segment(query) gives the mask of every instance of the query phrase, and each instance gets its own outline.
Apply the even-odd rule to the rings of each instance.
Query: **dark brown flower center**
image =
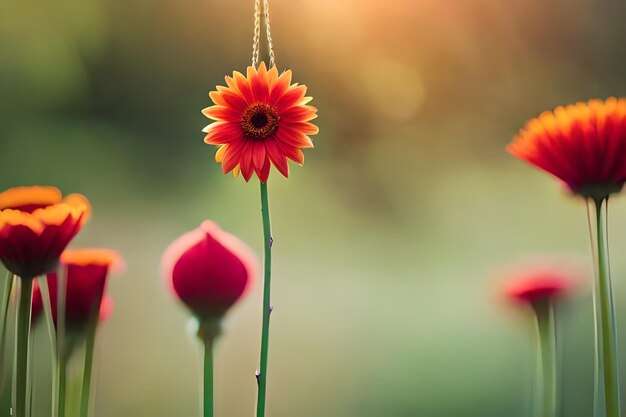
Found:
[[[241,119],[241,126],[245,135],[245,136],[258,139],[263,139],[271,135],[277,129],[280,118],[275,108],[263,103],[255,103],[247,108],[244,112]]]

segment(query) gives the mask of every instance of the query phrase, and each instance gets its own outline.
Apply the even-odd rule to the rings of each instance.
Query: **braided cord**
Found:
[[[257,67],[260,61],[260,49],[262,18],[264,19],[269,59],[269,69],[275,65],[275,56],[273,48],[273,43],[271,35],[271,31],[269,9],[269,0],[263,0],[262,4],[260,0],[255,0],[254,23],[253,49],[252,54],[252,66]]]
[[[261,0],[255,0],[254,25],[253,47],[252,58],[252,66],[255,67],[258,65],[259,61],[260,46],[261,24]]]
[[[268,44],[269,62],[269,68],[273,67],[275,64],[275,56],[273,48],[273,43],[271,35],[270,19],[269,10],[269,0],[264,0],[264,13],[266,33],[267,40]]]

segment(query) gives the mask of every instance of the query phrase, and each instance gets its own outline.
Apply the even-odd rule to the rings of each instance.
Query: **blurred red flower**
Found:
[[[61,260],[66,276],[66,286],[65,319],[68,329],[83,329],[87,324],[93,312],[98,310],[101,322],[109,318],[112,313],[113,306],[111,298],[105,295],[106,286],[109,273],[118,271],[124,267],[123,259],[116,251],[108,249],[80,249],[76,250],[68,250],[63,253]],[[56,273],[47,274],[47,280],[51,301],[53,320],[57,323],[58,282]],[[37,285],[34,290],[33,301],[33,316],[37,317],[42,311],[42,302],[40,289]]]
[[[256,257],[249,247],[235,236],[221,230],[215,222],[205,221],[199,227],[175,240],[167,249],[163,257],[162,264],[164,276],[173,292],[200,320],[219,318],[244,295],[256,273],[257,263]]]
[[[217,162],[222,163],[223,173],[234,172],[235,177],[240,171],[246,182],[256,173],[261,182],[267,182],[270,171],[270,162],[287,178],[289,171],[287,158],[301,165],[305,162],[302,148],[314,148],[309,135],[318,134],[318,128],[309,121],[316,118],[317,108],[306,104],[313,98],[305,96],[307,89],[305,85],[291,84],[292,72],[288,70],[279,75],[276,66],[266,70],[265,63],[261,63],[258,70],[252,66],[247,67],[247,77],[235,70],[232,77],[225,77],[227,87],[220,86],[209,95],[216,105],[206,108],[202,111],[205,116],[216,121],[204,129],[206,143],[220,146],[215,157]]]
[[[504,290],[506,295],[516,302],[531,304],[543,300],[552,301],[562,296],[571,290],[575,285],[575,281],[567,272],[554,269],[542,268],[540,269],[530,269],[520,272],[511,278],[505,285]]]
[[[8,270],[23,278],[29,279],[54,270],[64,249],[89,218],[91,209],[88,200],[80,194],[71,194],[64,198],[56,187],[15,187],[0,193],[0,258]]]
[[[544,112],[537,118],[530,120],[525,127],[507,148],[511,154],[550,173],[564,182],[575,193],[595,199],[602,199],[613,193],[620,191],[626,179],[626,99],[609,98],[605,101],[593,100],[563,107],[557,107],[553,112]]]
[[[32,311],[31,321],[34,323],[40,318],[44,308],[41,296],[41,291],[36,280],[33,288]],[[99,317],[99,322],[104,323],[110,318],[114,310],[114,302],[112,296],[104,295],[100,306]],[[54,322],[56,326],[56,307],[54,313]]]

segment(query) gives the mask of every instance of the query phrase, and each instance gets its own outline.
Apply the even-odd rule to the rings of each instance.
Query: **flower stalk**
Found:
[[[58,393],[57,406],[58,406],[57,417],[65,417],[66,405],[67,369],[67,363],[69,359],[69,353],[66,344],[66,324],[65,320],[66,312],[67,276],[66,272],[64,268],[59,268],[57,272],[58,279],[57,286],[57,373]]]
[[[606,412],[606,417],[621,417],[619,390],[619,379],[617,353],[617,347],[616,324],[609,264],[608,241],[608,229],[607,214],[608,196],[600,199],[595,199],[597,259],[596,282],[594,294],[598,317],[596,323],[599,327],[596,332],[596,347],[601,369],[597,374],[602,375],[604,384],[604,401]]]
[[[271,303],[271,252],[273,241],[271,230],[271,225],[269,204],[267,187],[267,183],[260,182],[261,200],[261,207],[263,224],[264,246],[264,286],[263,299],[262,322],[262,333],[260,363],[259,371],[257,377],[258,386],[257,409],[256,417],[264,417],[265,411],[268,367],[269,345],[269,337],[270,317],[272,308]]]
[[[20,278],[21,286],[19,295],[16,326],[15,379],[15,417],[27,417],[28,398],[27,397],[28,367],[31,315],[33,278]]]
[[[56,405],[58,398],[58,376],[57,372],[58,366],[58,357],[57,352],[58,348],[57,343],[57,339],[52,310],[49,288],[46,276],[41,276],[38,281],[39,287],[41,292],[41,296],[45,320],[50,342],[52,359],[52,373],[54,376],[52,382],[52,403],[51,408],[53,411],[53,416],[56,416],[58,412]]]
[[[204,353],[203,368],[203,417],[214,417],[214,351],[215,341],[222,331],[222,325],[221,318],[217,317],[211,318],[199,319],[198,337],[202,341]]]
[[[556,337],[555,326],[554,307],[549,299],[540,299],[532,305],[536,315],[538,340],[538,355],[540,359],[541,377],[540,385],[541,389],[541,417],[555,417],[558,415],[557,410],[557,381],[556,358]]]
[[[204,403],[203,401],[204,417],[214,417],[214,360],[213,356],[214,346],[214,339],[211,335],[205,338],[204,347],[204,376],[203,395]]]
[[[4,360],[6,337],[6,331],[9,307],[10,305],[10,296],[13,288],[14,276],[9,270],[4,283],[4,289],[0,303],[0,344],[0,387],[4,388],[4,378],[5,374],[4,367]],[[3,391],[0,388],[0,393]]]
[[[65,417],[66,404],[67,370],[67,357],[63,354],[62,354],[57,364],[57,378],[58,384],[57,417]]]
[[[99,305],[97,305],[91,315],[92,316],[87,330],[86,337],[84,364],[82,382],[80,409],[80,417],[89,417],[90,407],[93,365],[96,335],[99,315]]]

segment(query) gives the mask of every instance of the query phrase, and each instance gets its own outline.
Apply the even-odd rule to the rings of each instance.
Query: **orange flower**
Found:
[[[218,86],[216,91],[210,92],[210,97],[216,105],[207,108],[202,111],[204,115],[216,121],[203,129],[206,134],[205,143],[219,145],[215,158],[222,166],[224,173],[233,172],[236,177],[240,171],[247,182],[255,172],[261,182],[266,182],[270,171],[270,162],[287,178],[289,171],[287,158],[301,165],[304,161],[303,148],[314,148],[309,135],[318,134],[318,128],[309,121],[316,118],[317,108],[306,104],[313,98],[306,96],[306,85],[291,84],[292,72],[288,70],[279,75],[275,66],[268,70],[262,62],[258,70],[251,66],[247,68],[247,77],[235,70],[232,77],[225,76],[227,87]]]
[[[80,194],[71,194],[63,199],[60,191],[54,187],[16,187],[0,193],[0,259],[8,270],[24,278],[31,278],[54,270],[61,254],[67,245],[78,232],[90,216],[90,206],[88,200]]]
[[[626,99],[610,98],[606,101],[594,100],[565,107],[557,107],[554,111],[542,113],[538,118],[532,119],[507,148],[511,154],[548,172],[561,180],[574,192],[582,196],[601,200],[613,193],[619,192],[626,181]]]

